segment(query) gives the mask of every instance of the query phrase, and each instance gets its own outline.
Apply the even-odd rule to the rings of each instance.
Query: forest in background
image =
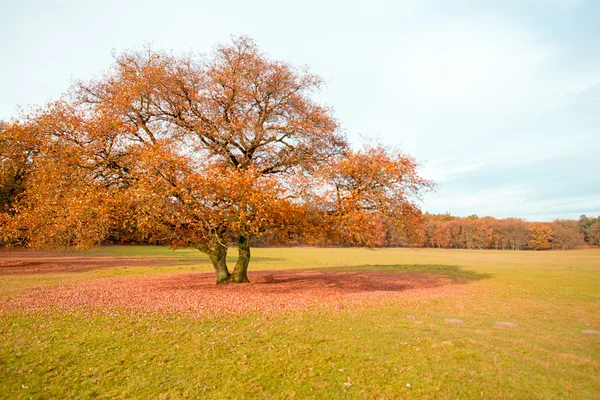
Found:
[[[416,247],[439,248],[515,250],[569,250],[586,246],[600,246],[600,217],[589,217],[583,214],[579,220],[558,219],[552,222],[530,222],[517,218],[498,219],[491,217],[480,217],[473,215],[466,217],[459,217],[448,214],[434,214],[424,213],[419,234],[408,237],[384,220],[379,223],[380,230],[377,247]],[[257,245],[280,245],[289,243],[273,236],[266,235],[256,239]],[[326,241],[304,240],[298,237],[296,244],[324,245],[335,245]],[[351,246],[351,243],[338,243],[337,244]]]
[[[435,215],[426,214],[425,218],[422,247],[476,249],[544,250],[553,249],[566,250],[584,246],[586,243],[592,245],[600,245],[600,218],[589,217],[582,215],[579,221],[558,219],[552,222],[527,222],[518,218],[497,219],[490,217],[479,218],[475,215],[467,217],[454,217],[447,214]]]

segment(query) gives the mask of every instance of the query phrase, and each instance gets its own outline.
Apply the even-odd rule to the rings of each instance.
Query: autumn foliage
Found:
[[[0,244],[41,248],[88,247],[106,243],[147,243],[198,248],[210,256],[219,282],[246,282],[251,244],[301,244],[347,246],[402,246],[480,249],[571,249],[584,243],[600,244],[600,224],[595,218],[549,223],[528,223],[518,219],[458,218],[447,215],[422,215],[418,205],[421,194],[434,184],[418,175],[416,160],[381,144],[372,144],[359,149],[351,148],[329,111],[310,97],[320,86],[322,79],[306,70],[267,58],[250,38],[241,37],[205,56],[181,56],[149,49],[118,55],[112,68],[99,79],[79,82],[62,98],[18,120],[0,123]],[[238,259],[231,272],[225,259],[232,243],[238,247]]]
[[[394,226],[394,232],[407,238],[419,237],[421,216],[417,203],[420,194],[433,184],[417,175],[414,159],[378,145],[352,151],[328,109],[311,100],[311,94],[320,88],[321,79],[305,70],[266,57],[250,38],[240,37],[205,57],[181,56],[155,51],[127,52],[117,57],[113,68],[98,80],[77,83],[65,97],[15,122],[1,124],[2,200],[0,211],[3,243],[35,247],[92,246],[108,241],[129,241],[193,247],[208,254],[215,268],[218,282],[246,282],[252,240],[259,237],[273,237],[280,243],[293,242],[375,246],[384,243],[384,226]],[[240,257],[231,273],[225,260],[230,243],[236,243]]]
[[[549,223],[539,222],[527,222],[517,218],[497,219],[489,217],[480,218],[474,215],[469,217],[459,218],[447,214],[435,215],[425,214],[424,219],[424,239],[421,245],[426,247],[443,248],[478,249],[529,250],[540,250],[555,249],[566,250],[583,246],[587,237],[582,231],[580,222],[571,220],[558,220]]]

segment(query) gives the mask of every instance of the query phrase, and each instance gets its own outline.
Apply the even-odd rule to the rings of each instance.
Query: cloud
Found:
[[[451,164],[455,164],[446,160],[436,160],[435,162],[427,163],[420,169],[421,174],[435,181],[440,182],[446,181],[453,175],[458,175],[473,172],[487,165],[485,162],[455,167],[444,167],[444,165]]]
[[[448,174],[438,180],[439,186],[436,193],[425,198],[424,209],[433,213],[448,212],[458,215],[469,215],[474,214],[501,217],[515,216],[533,220],[551,220],[559,217],[564,218],[578,217],[582,213],[597,215],[600,211],[600,176],[594,173],[597,162],[597,150],[588,150],[520,164],[496,162],[482,165],[459,174]]]
[[[508,27],[498,21],[485,19],[466,22],[461,19],[440,20],[435,26],[406,42],[400,51],[395,53],[394,58],[386,63],[388,68],[388,82],[394,82],[413,101],[421,102],[429,109],[450,112],[462,111],[465,107],[478,106],[483,99],[486,105],[494,104],[506,106],[515,104],[505,102],[506,97],[512,97],[516,89],[531,86],[537,73],[552,55],[552,48],[548,45],[536,43],[534,35],[515,27]]]

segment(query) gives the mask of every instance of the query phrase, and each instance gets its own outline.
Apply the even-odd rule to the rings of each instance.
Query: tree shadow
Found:
[[[459,266],[447,265],[365,265],[361,266],[324,268],[313,270],[257,271],[250,274],[250,278],[257,290],[273,293],[287,293],[309,291],[329,291],[339,293],[353,293],[382,291],[395,292],[423,288],[433,288],[447,285],[464,284],[475,281],[491,278],[491,274],[482,273],[466,270]]]
[[[414,264],[410,265],[406,264],[389,265],[370,264],[353,267],[336,267],[331,269],[349,270],[364,270],[383,271],[401,274],[427,274],[450,280],[454,283],[466,283],[472,281],[477,281],[492,278],[494,275],[487,273],[480,273],[473,271],[464,269],[464,267],[451,265],[427,264]]]

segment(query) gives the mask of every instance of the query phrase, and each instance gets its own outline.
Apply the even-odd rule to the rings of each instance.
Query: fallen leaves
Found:
[[[188,264],[193,261],[178,258],[118,257],[108,257],[104,256],[100,257],[75,255],[53,255],[42,253],[38,253],[23,251],[9,251],[7,257],[0,258],[0,275],[11,275],[63,273],[84,272],[105,268],[117,267],[124,268],[133,266],[174,265]]]
[[[221,313],[234,314],[259,312],[272,313],[323,308],[340,309],[336,306],[340,304],[350,307],[373,304],[385,299],[400,299],[406,291],[414,295],[416,291],[431,293],[452,290],[449,282],[426,275],[373,271],[292,270],[288,271],[259,271],[251,274],[252,284],[237,284],[215,285],[213,273],[201,273],[137,277],[98,278],[56,287],[38,287],[8,299],[0,305],[0,313],[26,309],[55,308],[66,310],[82,307],[101,308],[108,313],[117,308],[137,313],[162,313],[185,312],[193,314]]]

